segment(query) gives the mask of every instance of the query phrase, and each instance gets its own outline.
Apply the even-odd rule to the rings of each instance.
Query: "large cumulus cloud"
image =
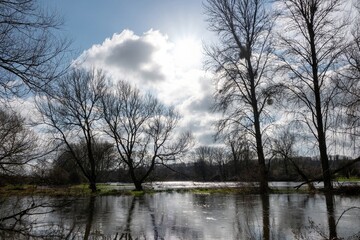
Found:
[[[150,30],[140,36],[129,30],[125,30],[120,33],[114,34],[111,38],[105,39],[103,43],[95,45],[83,53],[76,61],[79,62],[85,66],[101,68],[110,75],[112,76],[113,80],[122,79],[129,81],[145,92],[150,92],[155,95],[165,104],[174,105],[183,117],[179,129],[184,130],[191,130],[196,138],[199,144],[208,144],[212,141],[214,116],[210,113],[210,108],[213,102],[212,94],[213,88],[210,78],[202,68],[202,59],[198,57],[202,47],[201,42],[198,47],[197,53],[193,53],[194,49],[186,49],[183,41],[182,44],[176,43],[176,39],[170,39],[167,35],[163,34],[159,31]],[[189,62],[182,59],[189,54]]]
[[[107,38],[102,44],[98,44],[93,46],[82,54],[77,61],[85,65],[93,67],[100,67],[124,78],[131,79],[135,79],[142,84],[152,82],[163,81],[165,78],[164,70],[161,62],[158,56],[166,49],[170,47],[167,44],[167,36],[161,34],[160,32],[151,30],[147,32],[142,36],[138,36],[129,30],[124,30],[123,32],[114,34],[111,38]]]

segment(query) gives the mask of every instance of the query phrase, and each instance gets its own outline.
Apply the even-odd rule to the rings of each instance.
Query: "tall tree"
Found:
[[[99,70],[94,70],[88,71],[76,69],[58,81],[53,88],[51,96],[46,96],[38,99],[37,107],[42,115],[42,122],[49,127],[50,131],[54,134],[54,138],[64,144],[81,170],[84,175],[88,180],[90,185],[90,189],[94,192],[96,191],[97,171],[97,161],[100,160],[96,158],[96,125],[101,117],[101,111],[99,111],[98,106],[105,90],[105,75]],[[83,141],[84,151],[79,151],[76,147],[78,143]]]
[[[339,89],[331,78],[331,72],[337,69],[340,57],[346,48],[346,42],[344,30],[346,30],[346,22],[341,19],[341,8],[343,1],[339,0],[335,1],[315,0],[278,0],[279,7],[283,13],[280,36],[280,45],[277,53],[283,63],[282,67],[287,71],[291,81],[285,82],[292,97],[290,98],[296,105],[292,108],[300,111],[295,112],[301,117],[301,121],[308,127],[315,138],[318,146],[323,174],[324,186],[326,190],[332,190],[330,166],[329,168],[327,134],[328,130],[335,127],[331,121],[334,114],[333,110],[336,105],[335,101]]]
[[[277,89],[272,86],[269,76],[270,67],[269,62],[272,50],[271,33],[273,25],[274,19],[267,11],[267,1],[263,0],[208,0],[205,6],[210,29],[219,35],[219,45],[207,48],[207,53],[210,59],[208,63],[209,68],[213,70],[215,74],[217,91],[215,94],[216,104],[215,109],[223,112],[224,118],[218,123],[218,130],[222,132],[232,132],[233,130],[243,132],[246,137],[251,140],[257,155],[259,170],[260,191],[264,193],[268,192],[268,176],[265,157],[264,146],[264,125],[269,113],[266,109],[271,102]]]
[[[183,134],[177,139],[175,130],[180,116],[175,112],[173,108],[161,104],[157,99],[150,95],[142,95],[138,89],[123,81],[119,81],[115,87],[109,87],[107,93],[102,99],[102,106],[104,119],[106,123],[106,132],[115,142],[120,161],[126,165],[133,182],[135,186],[136,190],[142,190],[142,183],[147,179],[154,169],[156,164],[163,164],[170,160],[175,160],[176,157],[186,152],[191,142],[191,136],[187,133]]]
[[[36,0],[9,0],[5,1],[0,1],[0,94],[5,97],[8,93],[15,94],[20,94],[22,91],[30,88],[36,90],[42,89],[52,80],[63,74],[62,61],[69,46],[69,42],[63,38],[57,33],[62,21],[55,12],[51,13],[39,7]]]

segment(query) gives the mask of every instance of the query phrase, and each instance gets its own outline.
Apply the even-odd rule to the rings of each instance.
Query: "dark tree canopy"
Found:
[[[91,173],[91,167],[90,162],[87,155],[87,147],[86,142],[83,140],[78,143],[72,144],[72,147],[75,153],[76,157],[74,157],[72,152],[65,147],[61,149],[58,157],[54,160],[53,165],[50,176],[52,182],[57,184],[80,183],[83,178],[81,169],[79,167],[77,162],[80,161],[83,168],[89,176]],[[112,170],[117,167],[115,159],[116,159],[114,145],[109,142],[97,141],[92,143],[93,147],[92,146],[95,162],[95,169],[98,179],[101,179],[108,171]]]

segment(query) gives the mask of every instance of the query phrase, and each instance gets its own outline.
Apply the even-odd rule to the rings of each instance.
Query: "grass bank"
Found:
[[[119,189],[113,185],[101,183],[97,185],[98,192],[92,193],[87,184],[72,185],[66,186],[48,186],[26,185],[8,185],[0,187],[0,196],[35,196],[33,195],[41,196],[64,197],[101,196],[107,196],[130,195],[138,196],[146,194],[151,194],[159,192],[190,192],[196,194],[259,194],[258,187],[225,187],[203,188],[190,188],[170,189],[162,190],[146,189],[143,191],[134,191],[130,189]],[[307,194],[322,193],[321,188],[314,191],[310,191],[305,188],[297,190],[294,188],[278,189],[271,189],[270,194]],[[360,195],[360,185],[347,185],[334,189],[333,194],[351,195]]]

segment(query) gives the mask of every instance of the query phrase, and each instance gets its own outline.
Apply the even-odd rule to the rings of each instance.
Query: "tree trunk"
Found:
[[[332,191],[331,175],[329,166],[329,162],[327,153],[327,149],[326,138],[323,120],[321,103],[320,90],[317,73],[315,74],[314,75],[314,91],[315,95],[316,113],[317,133],[317,137],[319,146],[320,158],[322,167],[322,171],[324,183],[324,187],[325,191]]]
[[[262,207],[262,219],[263,239],[265,240],[269,240],[270,238],[270,208],[269,195],[265,194],[263,194],[261,195]]]
[[[260,126],[259,116],[256,104],[254,107],[253,105],[254,111],[254,123],[256,142],[256,148],[257,152],[260,175],[259,177],[260,179],[259,184],[260,182],[260,193],[268,193],[269,190],[268,183],[267,169],[266,168],[264,152],[263,150],[262,137]]]
[[[260,112],[258,108],[258,102],[256,93],[255,88],[256,90],[255,81],[255,75],[252,66],[250,56],[249,56],[247,60],[248,64],[248,71],[251,84],[250,91],[251,89],[251,101],[253,113],[254,121],[254,126],[256,142],[256,147],[258,159],[258,162],[260,174],[259,179],[260,177],[260,193],[264,194],[268,193],[269,189],[268,184],[268,179],[266,166],[265,161],[265,157],[263,148],[261,128],[260,125]]]
[[[91,193],[92,191],[93,193],[97,191],[96,182],[94,181],[90,181],[89,186],[89,188],[91,189]]]
[[[84,236],[84,240],[86,240],[90,238],[90,235],[92,227],[94,214],[95,206],[95,197],[91,196],[90,199],[89,205],[87,209],[88,215],[85,230]]]
[[[334,202],[333,195],[329,193],[326,193],[325,195],[326,199],[326,203],[328,219],[329,233],[329,239],[338,239],[337,237],[336,224],[335,217]]]
[[[129,166],[129,172],[132,180],[135,186],[135,190],[138,191],[143,191],[142,182],[140,179],[139,181],[135,174],[135,169],[131,166]]]
[[[318,72],[318,62],[316,49],[315,36],[313,25],[309,23],[308,28],[311,46],[312,62],[312,68],[313,82],[315,102],[315,110],[316,118],[314,123],[316,127],[317,131],[317,137],[321,163],[324,183],[324,187],[325,191],[332,191],[331,176],[328,160],[326,139],[322,109],[321,103],[321,99],[320,86]]]
[[[261,148],[261,153],[258,153],[258,161],[260,173],[260,193],[265,194],[269,192],[269,189],[267,176],[267,172],[266,168],[264,155],[262,150]]]
[[[143,191],[142,182],[137,180],[135,181],[134,182],[136,192],[137,191]]]

